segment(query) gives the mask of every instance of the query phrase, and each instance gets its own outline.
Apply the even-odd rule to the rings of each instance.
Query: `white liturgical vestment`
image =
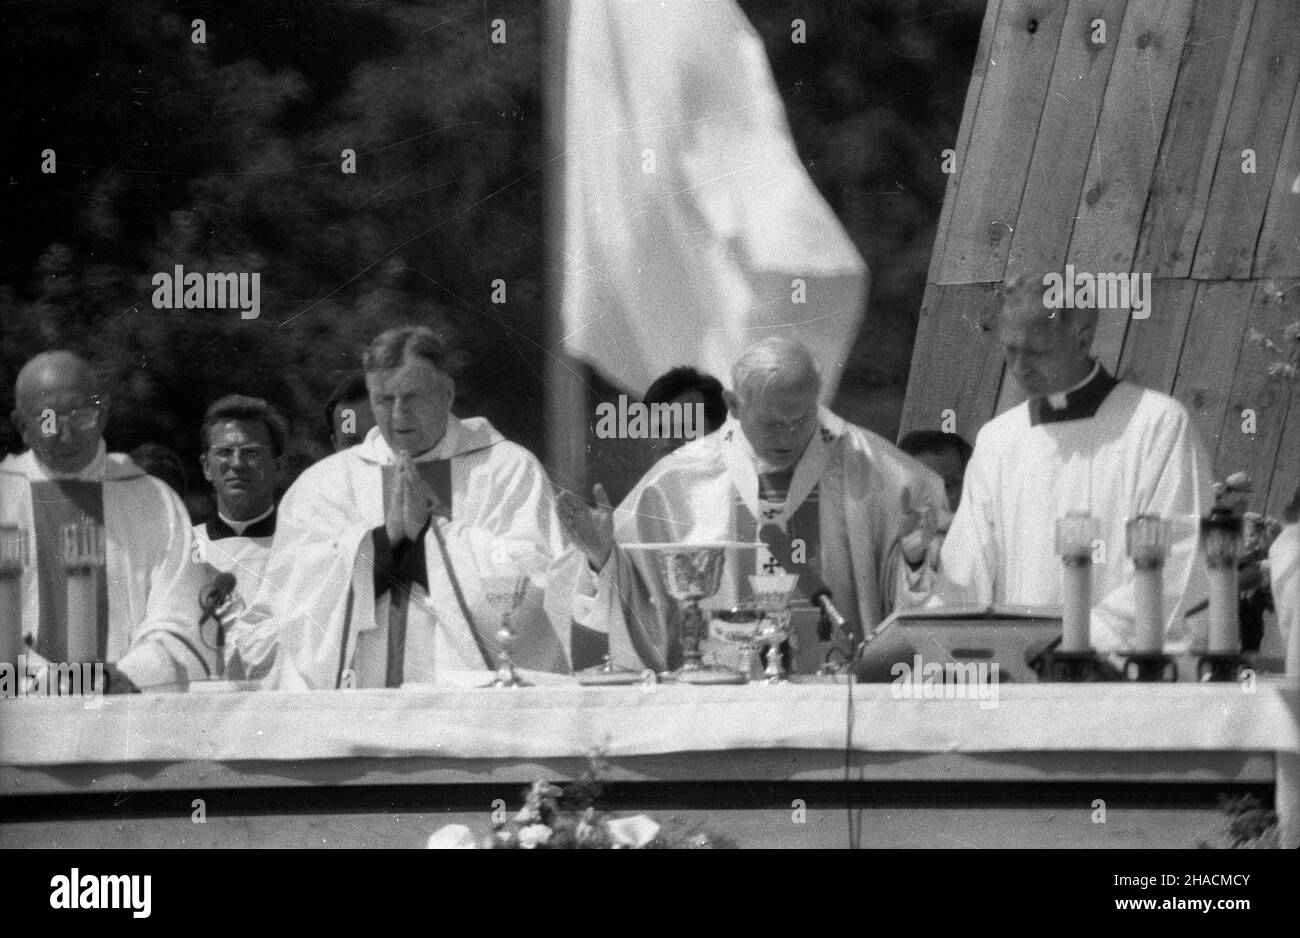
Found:
[[[396,457],[376,427],[361,444],[330,456],[306,470],[281,500],[270,557],[259,589],[237,630],[235,640],[243,674],[268,680],[269,686],[325,688],[383,686],[439,681],[439,672],[483,671],[496,666],[498,620],[483,602],[485,577],[503,572],[532,577],[530,588],[512,622],[517,638],[512,657],[522,667],[554,671],[568,670],[568,621],[554,629],[543,610],[543,573],[564,547],[548,479],[534,456],[501,436],[485,419],[449,417],[446,433],[436,447],[415,459],[417,471],[431,479],[451,518],[434,520],[416,545],[407,545],[400,565],[384,531],[386,495],[394,481]],[[404,609],[400,625],[393,616],[398,602]],[[414,576],[403,581],[398,567]]]
[[[30,450],[0,462],[0,525],[14,525],[28,532],[36,530],[33,491],[66,483],[97,486],[102,494],[102,516],[106,545],[105,581],[107,605],[107,634],[101,652],[140,689],[171,687],[208,677],[215,662],[214,652],[200,641],[197,627],[199,594],[205,583],[205,568],[197,560],[190,522],[180,498],[162,482],[148,475],[123,454],[107,453],[102,441],[98,455],[85,469],[74,475],[57,475],[44,466]],[[43,613],[37,563],[28,563],[21,580],[23,638],[34,648],[42,648],[41,623],[49,617]]]
[[[1084,387],[1071,393],[1064,409],[1036,397],[996,417],[981,429],[965,477],[961,502],[939,556],[940,577],[931,603],[1061,605],[1063,593],[1062,563],[1055,545],[1056,520],[1070,511],[1087,512],[1099,521],[1093,556],[1091,643],[1098,652],[1116,652],[1130,648],[1135,637],[1133,567],[1126,550],[1126,521],[1140,514],[1158,514],[1172,522],[1172,549],[1162,572],[1166,636],[1174,649],[1192,637],[1182,615],[1204,593],[1205,573],[1198,542],[1199,519],[1213,503],[1210,463],[1186,409],[1172,397],[1112,377],[1100,369]]]
[[[779,525],[797,546],[804,529],[818,541],[804,546],[834,597],[835,604],[857,634],[874,627],[891,612],[903,580],[900,541],[903,497],[916,508],[940,511],[947,501],[941,478],[876,434],[848,423],[822,407],[818,425],[776,508],[764,499],[756,456],[734,418],[712,434],[688,443],[658,462],[626,497],[615,513],[615,536],[619,545],[721,541],[753,544],[765,523]],[[589,615],[610,625],[610,653],[614,664],[627,669],[676,667],[675,601],[667,594],[656,557],[645,551],[618,549],[587,588]],[[727,552],[722,588],[705,606],[726,607],[751,595],[746,577],[763,567],[767,552],[761,548],[730,548]],[[810,519],[801,508],[815,506]]]

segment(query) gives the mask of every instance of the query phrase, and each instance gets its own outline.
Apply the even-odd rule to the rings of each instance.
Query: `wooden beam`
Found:
[[[1209,453],[1216,454],[1235,369],[1256,285],[1252,282],[1232,281],[1217,281],[1199,284],[1172,394],[1189,408]]]
[[[1251,341],[1243,341],[1238,356],[1214,462],[1217,478],[1239,471],[1250,473],[1257,494],[1251,506],[1262,510],[1270,486],[1274,463],[1288,417],[1293,384],[1281,376],[1268,376],[1268,365],[1277,358],[1276,354]],[[1289,322],[1299,318],[1300,282],[1269,281],[1259,285],[1254,294],[1245,325],[1248,336],[1253,329],[1276,341],[1280,340],[1282,331]]]
[[[997,307],[997,287],[993,284],[934,285],[922,313],[917,334],[917,349],[902,424],[902,432],[918,429],[942,429],[945,411],[950,410],[955,414],[956,431],[972,443],[976,432],[992,416],[1002,359],[994,330]]]
[[[1116,376],[1169,395],[1172,391],[1196,293],[1196,282],[1186,279],[1160,279],[1152,281],[1152,306],[1150,318],[1143,320],[1133,320],[1128,327]]]
[[[1289,278],[1300,277],[1300,89],[1294,95],[1286,131],[1256,251],[1254,269],[1254,277]]]
[[[1151,272],[1156,277],[1180,278],[1189,276],[1212,182],[1251,25],[1255,0],[1242,0],[1236,4],[1213,0],[1196,0],[1146,206],[1133,269]]]
[[[1292,379],[1289,409],[1276,455],[1265,507],[1267,513],[1280,518],[1300,486],[1300,379]]]
[[[1028,172],[1019,215],[1011,241],[1005,276],[1007,280],[1027,276],[1039,280],[1046,271],[1062,269],[1098,121],[1103,112],[1102,104],[1120,35],[1128,0],[1073,0],[1068,8]],[[1106,33],[1104,44],[1095,43],[1093,22],[1102,20]]]
[[[1003,0],[989,0],[986,8],[979,41],[956,140],[953,146],[957,171],[949,175],[935,237],[927,279],[927,292],[930,284],[936,283],[951,222],[953,207],[963,179],[962,171],[966,164],[971,136],[998,19]]]
[[[1093,158],[1077,208],[1077,215],[1066,259],[1080,270],[1095,272],[1129,272],[1132,268],[1143,213],[1179,67],[1192,11],[1192,0],[1131,0],[1117,41],[1118,49],[1107,88],[1093,147]],[[1116,329],[1116,334],[1103,336],[1111,345],[1094,346],[1100,358],[1117,366],[1124,332]]]
[[[1293,0],[1258,0],[1210,193],[1192,271],[1196,279],[1244,279],[1250,277],[1257,244],[1300,71],[1300,6]],[[1249,161],[1248,151],[1253,154],[1255,172],[1243,172]]]
[[[1001,281],[1012,234],[1016,220],[1064,19],[1064,7],[1041,0],[1003,0],[975,115],[966,161],[959,169],[965,178],[956,192],[937,282],[945,284]]]

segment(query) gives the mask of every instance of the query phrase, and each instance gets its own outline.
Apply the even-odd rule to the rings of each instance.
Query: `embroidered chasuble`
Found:
[[[36,646],[37,653],[51,662],[69,662],[69,631],[88,629],[94,634],[93,645],[85,642],[83,647],[94,647],[94,661],[103,661],[106,652],[108,625],[108,595],[107,582],[102,569],[96,575],[97,593],[96,600],[97,622],[68,622],[67,597],[68,576],[62,556],[64,526],[88,519],[102,526],[104,522],[102,483],[71,480],[31,482],[33,518],[35,525],[35,551],[39,582],[41,619]]]

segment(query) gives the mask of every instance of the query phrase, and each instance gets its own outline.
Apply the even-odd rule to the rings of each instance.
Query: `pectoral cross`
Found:
[[[763,571],[768,574],[773,574],[781,570],[781,566],[775,557],[769,557],[762,565]]]

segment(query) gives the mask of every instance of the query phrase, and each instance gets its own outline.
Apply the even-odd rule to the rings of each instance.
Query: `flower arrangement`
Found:
[[[1248,794],[1233,798],[1220,794],[1220,809],[1229,819],[1227,830],[1217,835],[1211,840],[1199,840],[1197,846],[1201,849],[1274,849],[1279,847],[1279,832],[1276,813],[1262,804],[1254,795]]]
[[[577,781],[560,786],[537,780],[526,791],[522,808],[513,816],[494,821],[489,833],[480,839],[466,825],[446,825],[432,834],[427,845],[429,849],[714,849],[735,847],[731,839],[709,832],[699,825],[670,831],[646,815],[615,819],[597,808],[596,803],[603,793],[602,777],[608,765],[598,753],[588,756],[588,767]]]
[[[1267,373],[1270,377],[1279,375],[1289,380],[1294,380],[1300,372],[1300,318],[1287,325],[1282,331],[1281,342],[1275,341],[1257,328],[1250,328],[1247,334],[1247,341],[1272,353],[1276,358],[1267,366]],[[1282,293],[1275,298],[1281,301]]]

